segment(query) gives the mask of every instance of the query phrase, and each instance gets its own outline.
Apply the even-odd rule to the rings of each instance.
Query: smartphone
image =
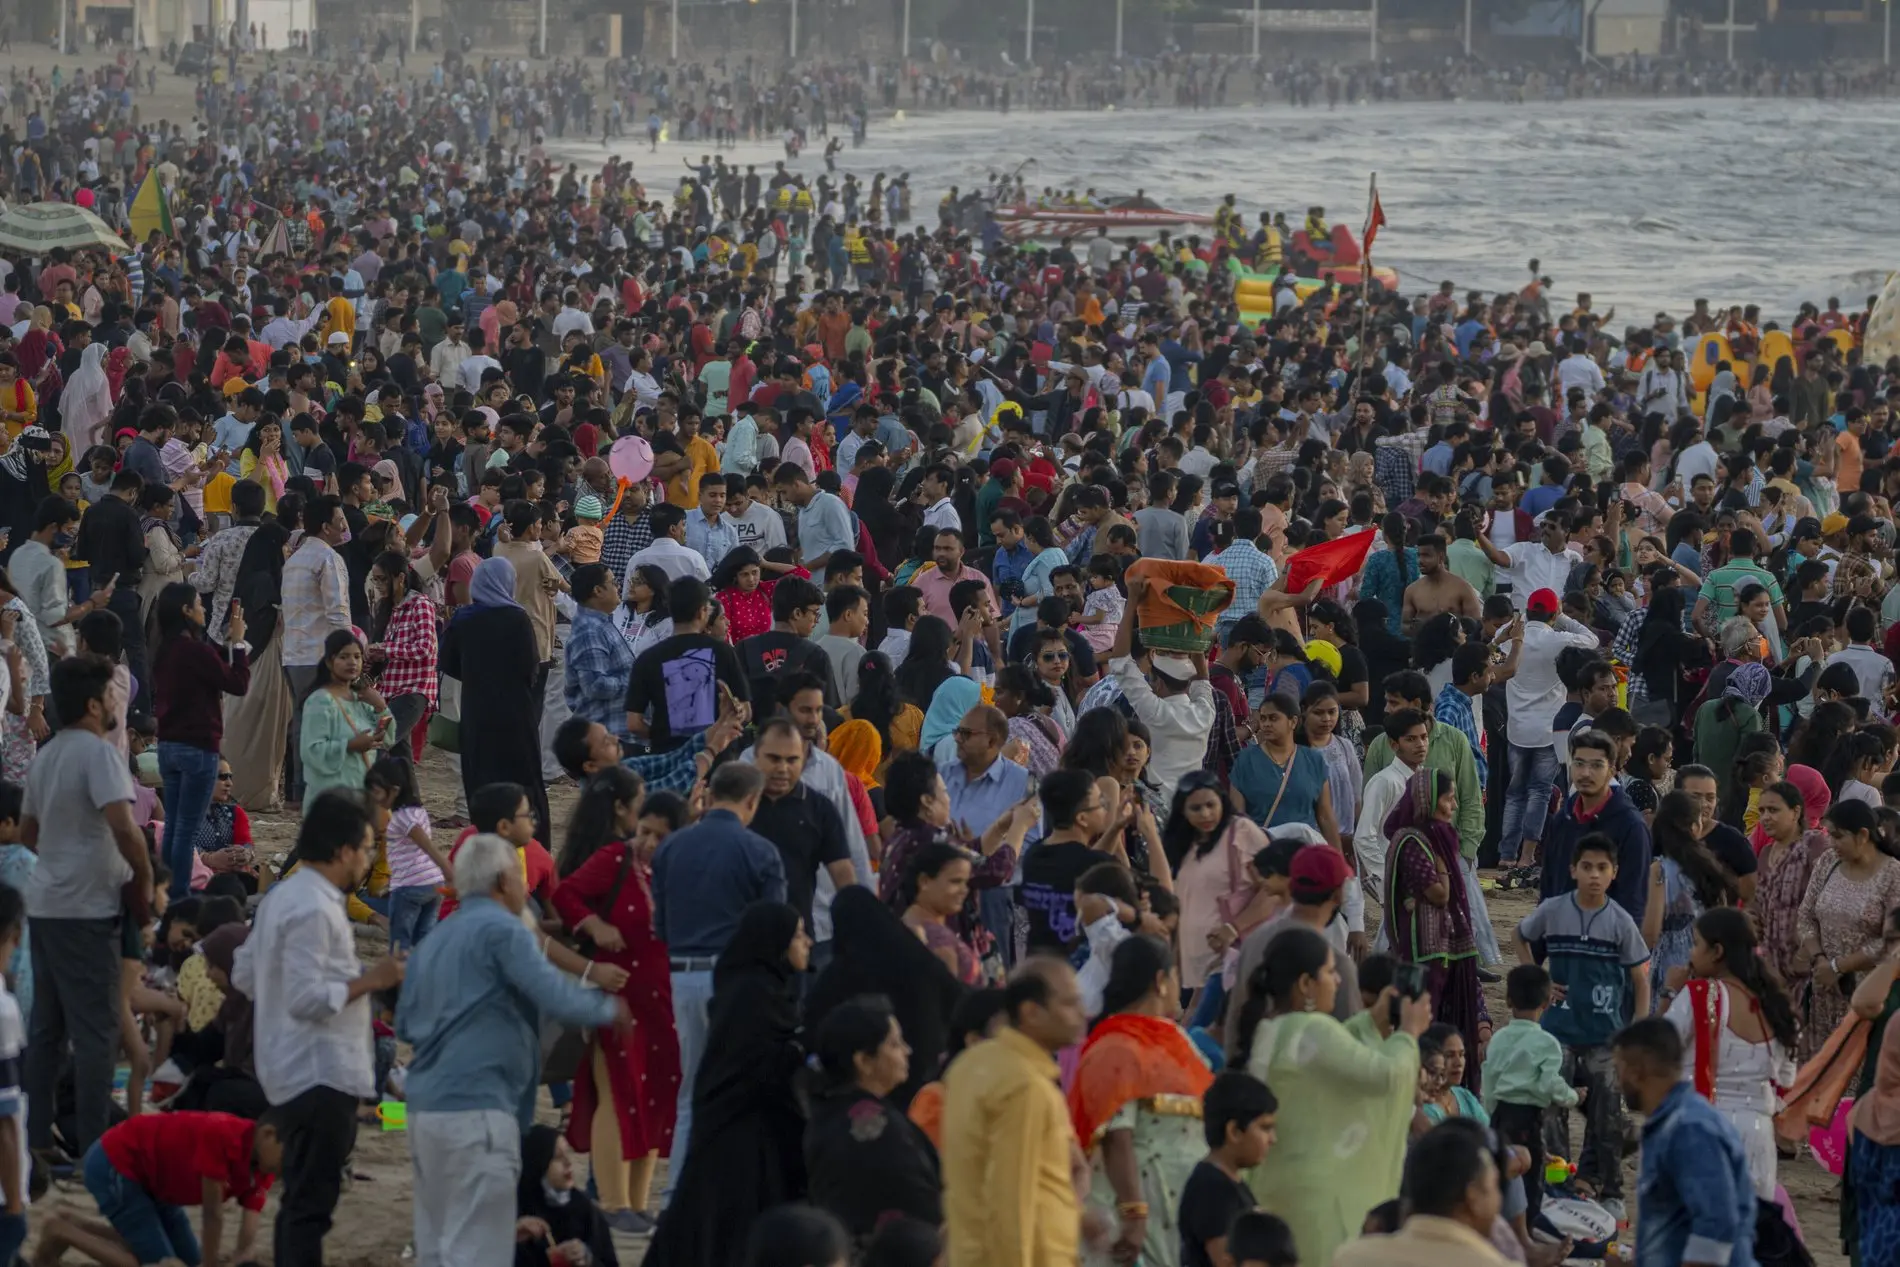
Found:
[[[1396,995],[1390,1004],[1390,1020],[1394,1029],[1399,1025],[1401,1000],[1417,1000],[1425,995],[1427,983],[1427,974],[1424,965],[1403,962],[1395,967],[1393,981]]]

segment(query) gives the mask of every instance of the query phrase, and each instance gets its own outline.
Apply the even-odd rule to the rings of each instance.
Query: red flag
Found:
[[[1298,594],[1317,578],[1326,587],[1347,580],[1359,573],[1371,548],[1375,534],[1369,530],[1350,534],[1303,549],[1289,557],[1286,568],[1286,592]]]
[[[1387,222],[1379,198],[1375,190],[1365,230],[1362,236],[1362,254],[1369,258],[1373,243],[1379,228]]]

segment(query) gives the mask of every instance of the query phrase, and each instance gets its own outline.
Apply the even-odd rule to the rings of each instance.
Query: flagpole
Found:
[[[1359,382],[1363,383],[1367,363],[1366,357],[1370,309],[1370,283],[1372,275],[1371,244],[1370,237],[1376,236],[1376,228],[1372,234],[1362,234],[1361,284],[1362,294],[1362,306],[1358,352],[1361,361]],[[1373,228],[1372,220],[1377,204],[1376,171],[1371,173],[1369,181],[1369,197],[1366,228]]]

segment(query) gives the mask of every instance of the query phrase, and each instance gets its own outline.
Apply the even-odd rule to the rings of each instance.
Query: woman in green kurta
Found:
[[[1317,932],[1296,928],[1280,933],[1254,975],[1250,1000],[1237,1021],[1245,1038],[1237,1063],[1272,1088],[1279,1105],[1275,1146],[1251,1178],[1260,1205],[1288,1221],[1303,1262],[1330,1263],[1337,1247],[1359,1236],[1366,1212],[1397,1196],[1419,1074],[1418,1036],[1431,1025],[1431,999],[1399,1000],[1399,1023],[1391,1025],[1393,991],[1389,986],[1370,1009],[1381,1036],[1376,1046],[1361,1044],[1330,1014],[1339,982],[1331,947]]]
[[[376,752],[394,742],[394,721],[380,693],[366,683],[356,686],[363,669],[364,649],[352,630],[333,631],[326,640],[316,686],[303,703],[299,754],[305,770],[305,803],[331,788],[362,790],[365,776]]]

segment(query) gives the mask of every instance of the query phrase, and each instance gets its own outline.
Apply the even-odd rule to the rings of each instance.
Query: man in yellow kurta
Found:
[[[319,330],[320,342],[327,347],[330,334],[342,332],[353,342],[356,334],[356,316],[353,304],[343,296],[343,279],[333,276],[330,281],[330,297],[326,306],[326,314]]]
[[[1079,1253],[1080,1211],[1074,1176],[1079,1153],[1053,1053],[1082,1039],[1087,1023],[1075,973],[1061,960],[1037,956],[1018,966],[1006,988],[1006,1025],[991,1039],[969,1048],[947,1069],[944,1092],[942,1166],[949,1267],[1075,1267]]]

